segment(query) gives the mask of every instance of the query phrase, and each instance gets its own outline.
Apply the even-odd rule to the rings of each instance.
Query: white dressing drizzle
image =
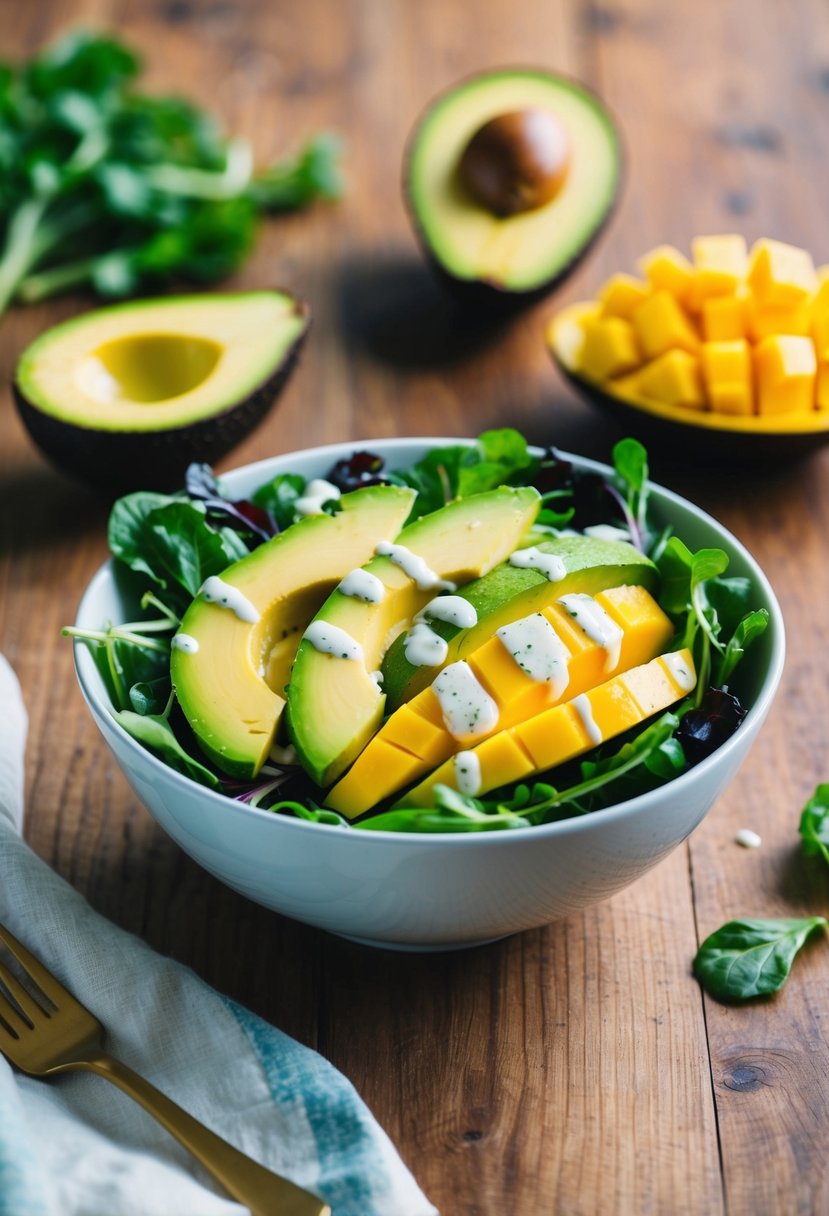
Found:
[[[514,551],[509,559],[509,564],[515,567],[533,569],[539,571],[551,582],[557,582],[564,578],[567,572],[564,561],[557,555],[544,553],[535,546]]]
[[[425,622],[417,620],[406,636],[404,650],[406,660],[414,666],[440,666],[446,659],[448,652],[448,643]]]
[[[470,797],[474,797],[480,792],[482,783],[482,776],[479,758],[473,751],[459,751],[454,757],[453,762],[456,784],[459,792]]]
[[[335,657],[348,660],[363,660],[363,651],[361,645],[344,630],[337,626],[324,621],[315,620],[308,626],[303,635],[303,639],[308,641],[318,652],[329,654]]]
[[[606,652],[605,672],[610,673],[617,667],[620,657],[623,630],[595,600],[592,596],[584,593],[574,593],[561,597],[558,601],[573,618],[586,635]]]
[[[453,595],[437,596],[426,605],[414,620],[430,619],[443,621],[461,628],[469,628],[477,624],[478,616],[475,607],[467,600],[461,596]]]
[[[594,718],[590,702],[585,694],[580,694],[570,702],[577,713],[591,742],[595,745],[599,745],[603,740],[602,734]]]
[[[438,699],[447,730],[456,738],[473,737],[490,733],[497,725],[499,712],[497,704],[480,683],[466,661],[458,661],[444,668],[435,679],[432,687]]]
[[[383,600],[386,589],[380,579],[370,572],[364,569],[357,568],[348,573],[340,582],[337,589],[343,594],[349,597],[358,599],[367,603],[379,603]]]
[[[572,656],[547,619],[540,613],[535,613],[497,629],[497,635],[512,658],[532,681],[549,684],[552,699],[560,698],[569,684],[569,662]]]
[[[428,623],[429,619],[444,621],[460,628],[469,628],[477,623],[477,613],[473,605],[460,596],[446,595],[433,598],[414,618],[413,625],[406,637],[404,648],[406,660],[414,666],[439,666],[445,662],[448,652],[448,644]]]
[[[339,488],[324,479],[313,479],[306,485],[303,495],[297,499],[294,505],[295,514],[302,517],[312,515],[323,514],[323,507],[326,502],[339,499],[341,495]]]
[[[685,692],[690,692],[695,687],[696,681],[695,676],[687,661],[681,653],[671,652],[661,656],[663,663],[676,684]]]
[[[584,527],[584,535],[596,539],[606,541],[616,542],[620,541],[629,543],[631,538],[628,529],[608,524],[597,524]]]
[[[382,691],[382,686],[384,679],[384,675],[382,671],[378,669],[369,673],[370,678],[375,684],[378,689]]]
[[[188,654],[196,654],[199,650],[199,643],[197,639],[185,633],[178,633],[172,638],[171,645],[172,649],[181,651]]]
[[[210,603],[215,603],[230,610],[243,622],[254,624],[260,620],[260,614],[255,607],[239,589],[225,582],[218,576],[209,576],[200,589],[204,599]]]
[[[425,560],[404,546],[381,540],[375,548],[375,554],[386,557],[401,569],[416,585],[419,590],[440,590],[455,591],[455,583],[440,578],[435,572],[430,569]]]

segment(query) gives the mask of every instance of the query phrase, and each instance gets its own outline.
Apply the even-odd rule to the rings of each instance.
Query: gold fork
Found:
[[[191,1152],[223,1186],[231,1196],[247,1206],[254,1216],[330,1216],[330,1207],[304,1189],[261,1166],[208,1129],[134,1071],[102,1049],[104,1031],[100,1022],[0,923],[0,939],[50,1004],[36,998],[0,960],[0,1051],[23,1072],[36,1077],[50,1077],[63,1072],[86,1069],[110,1080],[140,1104]]]

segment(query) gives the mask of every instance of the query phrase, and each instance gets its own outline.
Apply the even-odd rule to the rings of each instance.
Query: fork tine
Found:
[[[3,987],[18,1006],[30,1023],[34,1023],[45,1016],[50,1016],[37,1002],[5,964],[0,961],[0,996],[4,995],[2,991]]]
[[[40,963],[38,959],[25,948],[4,925],[0,922],[0,940],[29,976],[56,1008],[67,1001],[75,1001],[66,988]]]

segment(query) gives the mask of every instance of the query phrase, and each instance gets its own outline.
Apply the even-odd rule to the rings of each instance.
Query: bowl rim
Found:
[[[342,839],[370,842],[376,847],[399,841],[402,847],[496,847],[498,841],[536,840],[548,836],[566,836],[582,830],[586,824],[600,826],[640,812],[644,813],[660,802],[667,787],[680,793],[714,765],[726,762],[732,751],[742,746],[743,733],[756,719],[762,723],[780,682],[785,658],[785,627],[782,610],[767,576],[745,546],[720,522],[684,497],[653,481],[649,488],[670,505],[689,510],[703,524],[724,535],[731,551],[745,562],[770,608],[772,648],[769,663],[755,702],[740,727],[725,743],[694,767],[654,789],[599,810],[523,830],[452,833],[432,833],[350,830],[344,826],[295,819],[248,805],[200,784],[171,768],[136,741],[113,717],[111,701],[102,693],[103,683],[87,646],[81,638],[73,641],[74,670],[82,693],[94,717],[108,724],[138,761],[148,764],[175,787],[198,792],[226,812],[258,817],[288,832],[334,833]],[[414,437],[344,441],[277,454],[221,473],[218,480],[222,486],[293,459],[339,458],[365,448],[391,459],[398,453],[409,453],[416,449],[450,444],[473,445],[477,440],[461,437]],[[75,617],[76,627],[85,620],[102,584],[113,577],[114,559],[108,558],[92,576],[80,600]],[[610,465],[557,448],[559,456],[591,472],[614,473]],[[530,449],[536,456],[545,449],[530,444]]]

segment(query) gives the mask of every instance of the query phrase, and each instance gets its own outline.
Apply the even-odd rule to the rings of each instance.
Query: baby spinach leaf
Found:
[[[219,787],[220,783],[215,774],[186,752],[175,735],[165,715],[141,714],[127,709],[115,712],[114,717],[128,733],[167,763],[170,767],[200,783],[214,789]]]
[[[724,653],[719,657],[714,676],[715,683],[720,686],[727,685],[735,668],[752,642],[764,633],[769,623],[769,615],[766,609],[759,609],[746,614],[738,624],[727,644]]]
[[[113,505],[108,522],[108,544],[113,555],[132,569],[144,573],[157,582],[154,570],[148,563],[143,551],[148,517],[155,510],[178,500],[169,495],[148,491],[139,491],[119,498]]]
[[[802,850],[808,856],[820,854],[829,865],[829,784],[822,783],[817,786],[814,793],[805,806],[800,819],[799,832],[802,838]]]
[[[142,715],[161,715],[169,701],[171,686],[169,673],[152,680],[133,683],[129,689],[129,700],[132,710]]]
[[[257,490],[253,496],[253,502],[268,513],[275,523],[279,531],[283,531],[293,523],[297,499],[302,496],[306,483],[305,478],[297,474],[287,473],[278,475]]]
[[[694,960],[694,971],[705,989],[717,999],[725,1002],[746,1000],[775,992],[782,986],[789,974],[794,958],[814,929],[827,927],[827,920],[819,915],[811,918],[745,919],[730,921],[712,934],[702,943]]]

